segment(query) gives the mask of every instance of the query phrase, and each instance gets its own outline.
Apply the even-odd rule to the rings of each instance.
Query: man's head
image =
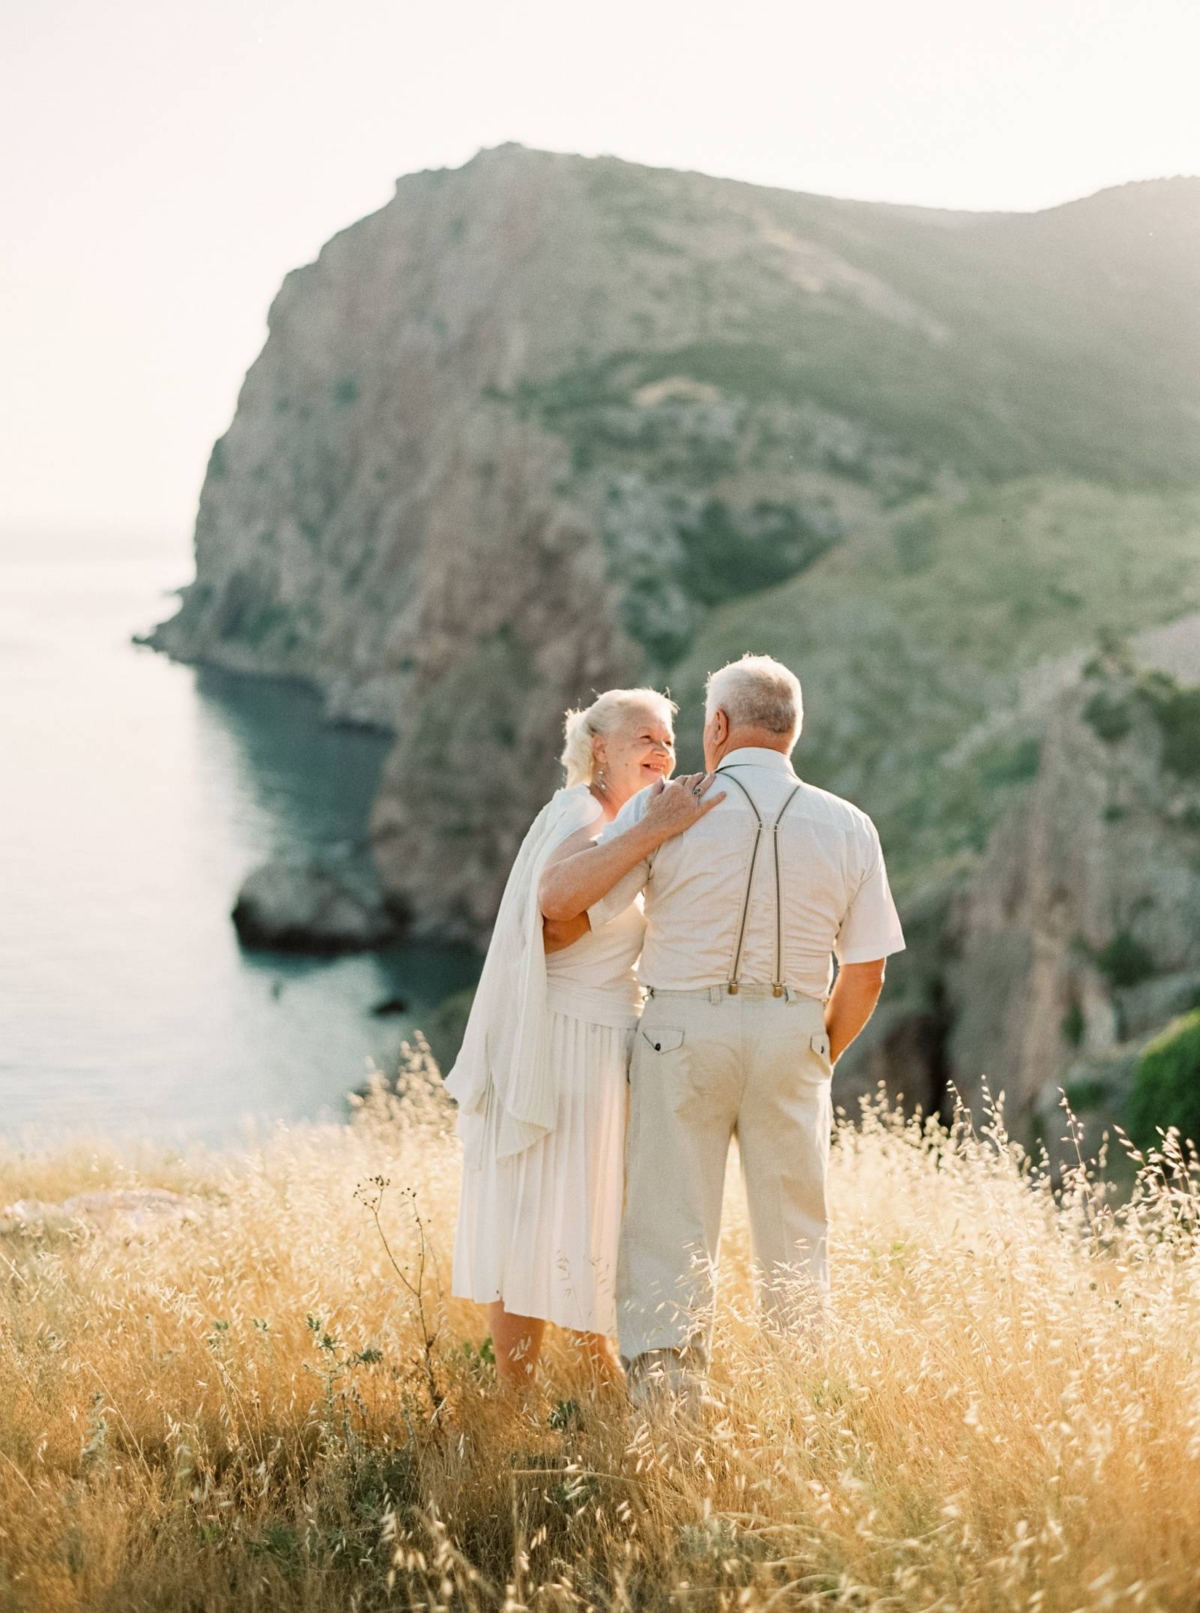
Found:
[[[767,748],[789,755],[799,737],[803,716],[802,692],[798,678],[786,667],[771,657],[747,655],[710,675],[707,685],[704,748],[706,769],[712,770],[729,751],[748,746]]]

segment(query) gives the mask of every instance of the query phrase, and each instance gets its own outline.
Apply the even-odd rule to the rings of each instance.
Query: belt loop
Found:
[[[711,1004],[715,1005],[720,1002],[722,993],[720,985],[712,985],[709,989],[709,1000]]]

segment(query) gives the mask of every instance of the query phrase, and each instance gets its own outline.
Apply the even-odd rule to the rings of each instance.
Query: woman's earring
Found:
[[[597,787],[603,790],[606,788],[607,780],[607,775],[604,767],[600,766],[596,772],[594,781]]]

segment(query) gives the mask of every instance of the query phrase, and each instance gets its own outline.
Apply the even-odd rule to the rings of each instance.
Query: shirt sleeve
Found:
[[[878,834],[871,824],[866,870],[843,918],[834,947],[834,953],[840,965],[873,961],[904,950],[906,945],[897,911],[891,893]]]
[[[644,889],[650,877],[650,858],[643,860],[619,880],[610,891],[586,911],[593,932],[623,912]],[[648,791],[643,791],[629,801],[598,837],[598,843],[606,844],[641,820],[644,815],[649,799]]]

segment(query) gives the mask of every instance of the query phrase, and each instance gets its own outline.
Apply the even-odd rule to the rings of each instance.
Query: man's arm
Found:
[[[546,865],[539,884],[539,897],[545,919],[559,922],[577,919],[609,892],[626,875],[644,861],[667,840],[683,832],[724,799],[725,791],[707,796],[714,774],[684,776],[666,785],[656,784],[650,791],[644,816],[621,833],[581,850],[571,851],[569,840]]]
[[[839,964],[838,978],[826,1007],[826,1022],[832,1060],[836,1060],[861,1032],[873,1012],[882,989],[886,957],[905,949],[904,936],[891,894],[878,834],[870,820],[862,819],[863,838],[859,841],[863,873],[848,910],[844,916],[833,948]]]
[[[572,921],[561,922],[543,919],[543,942],[544,950],[547,955],[563,950],[572,945],[591,930],[589,915],[585,913]]]
[[[825,1009],[825,1022],[830,1044],[830,1060],[834,1063],[858,1035],[871,1017],[881,992],[885,973],[885,959],[881,958],[872,961],[843,964],[840,968],[831,994]]]

